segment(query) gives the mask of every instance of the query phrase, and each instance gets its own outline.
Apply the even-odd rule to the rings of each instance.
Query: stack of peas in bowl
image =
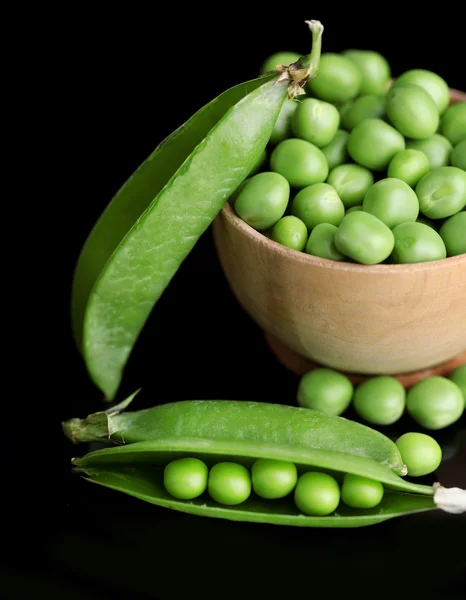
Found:
[[[422,69],[410,69],[391,82],[391,66],[381,54],[366,50],[348,50],[341,53],[322,53],[317,77],[306,84],[306,95],[285,102],[267,147],[257,164],[230,200],[238,216],[251,226],[276,242],[295,250],[326,259],[364,264],[408,264],[438,260],[466,253],[466,101],[450,104],[450,89],[441,75]],[[289,64],[300,56],[290,53],[272,55],[261,68],[264,73],[279,64]]]

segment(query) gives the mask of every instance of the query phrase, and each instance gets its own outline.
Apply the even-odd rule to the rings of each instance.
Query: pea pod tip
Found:
[[[456,487],[450,488],[445,488],[438,482],[433,484],[434,492],[434,502],[439,509],[452,514],[461,514],[466,512],[466,491]]]

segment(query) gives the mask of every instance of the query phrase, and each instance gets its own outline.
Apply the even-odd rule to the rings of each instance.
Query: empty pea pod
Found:
[[[123,412],[130,400],[122,405],[81,419],[72,419],[63,424],[66,435],[75,442],[96,440],[113,442],[113,446],[94,451],[72,461],[74,472],[89,481],[163,507],[200,516],[233,520],[308,527],[357,527],[375,524],[394,517],[435,509],[458,513],[466,511],[466,492],[457,488],[447,489],[439,485],[429,486],[412,483],[394,473],[393,461],[401,458],[393,442],[380,433],[360,424],[338,417],[330,417],[312,410],[275,404],[220,400],[177,402],[134,412]],[[191,500],[179,500],[168,493],[163,484],[163,470],[171,461],[187,457],[198,458],[210,468],[222,462],[239,464],[250,470],[257,459],[288,461],[296,466],[298,473],[317,471],[330,475],[341,484],[347,473],[379,482],[384,486],[383,500],[376,506],[368,509],[355,509],[341,503],[331,514],[324,516],[303,515],[290,496],[271,501],[252,494],[243,502],[232,506],[221,505],[205,494]]]
[[[281,66],[277,70],[229,89],[202,108],[157,147],[120,189],[99,219],[88,238],[80,255],[74,277],[72,295],[72,316],[74,335],[91,378],[108,400],[112,400],[119,387],[124,368],[134,345],[153,307],[168,285],[183,261],[231,195],[257,164],[268,142],[285,100],[301,93],[306,82],[317,74],[323,28],[319,21],[307,21],[312,33],[312,52],[289,67]]]

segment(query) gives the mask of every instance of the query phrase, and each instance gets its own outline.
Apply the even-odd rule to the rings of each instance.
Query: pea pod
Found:
[[[233,192],[249,174],[265,149],[285,99],[303,93],[303,85],[318,72],[323,26],[317,21],[308,21],[313,40],[312,52],[288,67],[280,66],[273,72],[232,88],[219,96],[200,110],[157,147],[121,188],[99,219],[87,240],[79,258],[73,282],[72,299],[72,317],[74,334],[91,378],[110,401],[118,390],[124,368],[134,345],[153,307],[177,271],[183,261]]]
[[[429,486],[412,483],[398,476],[385,463],[360,454],[365,427],[338,417],[326,417],[327,448],[323,442],[321,423],[306,422],[299,432],[293,430],[299,419],[316,416],[312,410],[261,403],[226,401],[193,401],[175,403],[127,414],[127,419],[116,421],[113,415],[107,434],[117,445],[91,452],[80,458],[73,459],[73,471],[89,481],[163,507],[200,516],[233,520],[308,527],[357,527],[375,524],[395,517],[438,508],[455,514],[466,511],[466,492],[455,488],[448,490],[437,484]],[[189,501],[177,500],[169,495],[163,486],[163,467],[171,461],[183,457],[198,457],[209,467],[226,460],[240,464],[249,469],[255,460],[262,458],[293,462],[300,473],[316,468],[340,480],[349,473],[381,482],[386,490],[382,502],[374,509],[352,509],[341,504],[330,516],[306,516],[300,513],[289,497],[272,502],[253,496],[237,506],[222,506],[204,496]],[[77,419],[64,424],[66,433],[76,441],[90,433],[82,422],[81,429],[76,428]],[[102,439],[105,429],[94,428],[100,417],[94,416],[92,439]],[[338,444],[344,429],[351,442],[339,448]],[[129,443],[123,437],[134,440],[157,433],[158,437]],[[387,447],[384,436],[380,434],[379,455]],[[225,413],[221,409],[221,404],[225,404]]]
[[[95,413],[84,419],[72,418],[63,425],[65,434],[74,442],[110,441],[116,444],[127,444],[170,441],[177,445],[185,440],[209,440],[213,443],[227,443],[237,444],[242,442],[268,446],[273,443],[281,448],[299,448],[320,452],[337,452],[361,458],[369,458],[397,474],[406,475],[407,471],[396,444],[382,433],[356,422],[339,417],[330,417],[322,412],[299,407],[265,403],[229,400],[197,400],[169,403],[134,412],[124,410],[134,398],[134,394],[124,402],[108,410]]]

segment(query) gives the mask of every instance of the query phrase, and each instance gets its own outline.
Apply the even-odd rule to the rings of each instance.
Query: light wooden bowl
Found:
[[[221,266],[232,291],[243,308],[264,331],[292,351],[311,361],[346,372],[366,375],[407,373],[430,368],[450,360],[466,351],[466,255],[413,265],[379,265],[369,266],[322,259],[289,249],[272,241],[249,226],[236,215],[230,204],[226,204],[213,224],[214,241]],[[466,94],[451,89],[451,102],[466,100]]]

